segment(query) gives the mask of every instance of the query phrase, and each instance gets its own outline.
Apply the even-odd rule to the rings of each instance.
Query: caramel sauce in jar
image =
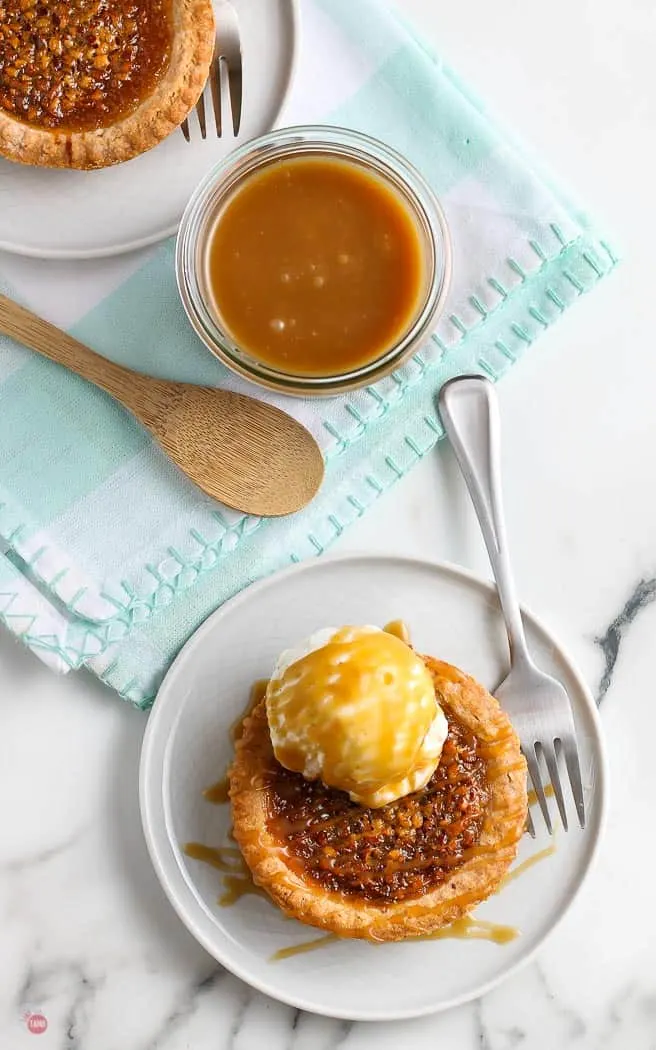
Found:
[[[280,129],[236,149],[206,177],[193,195],[181,223],[176,248],[176,273],[182,302],[190,322],[205,345],[232,370],[265,387],[296,396],[319,397],[367,386],[398,368],[427,342],[444,308],[452,274],[451,238],[443,209],[422,174],[388,145],[353,130],[322,125]]]
[[[267,365],[294,376],[329,376],[348,373],[385,356],[413,325],[425,298],[427,282],[424,242],[414,212],[393,185],[357,162],[314,153],[275,161],[246,177],[223,205],[208,236],[205,278],[217,318],[241,350]]]

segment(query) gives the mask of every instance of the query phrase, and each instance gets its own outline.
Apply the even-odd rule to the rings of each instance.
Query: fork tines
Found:
[[[243,82],[242,75],[242,56],[239,27],[235,11],[229,3],[221,3],[217,10],[217,20],[218,24],[216,48],[205,87],[195,107],[202,139],[207,139],[207,126],[205,96],[208,95],[214,116],[214,121],[217,137],[223,137],[223,94],[227,85],[234,137],[238,136],[241,126]],[[181,128],[186,141],[191,142],[191,130],[188,118],[183,121]]]

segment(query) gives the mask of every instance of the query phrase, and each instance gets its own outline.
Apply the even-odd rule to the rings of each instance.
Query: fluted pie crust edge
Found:
[[[170,62],[151,91],[133,111],[106,126],[89,130],[71,131],[34,126],[15,118],[0,107],[0,155],[14,162],[41,167],[87,169],[102,168],[126,161],[153,148],[179,126],[197,102],[206,82],[215,47],[215,23],[211,0],[171,0],[172,34]]]
[[[444,881],[419,898],[380,903],[328,890],[317,882],[294,872],[286,863],[284,852],[267,827],[269,810],[263,776],[270,767],[272,751],[264,703],[260,703],[246,720],[229,775],[235,837],[256,884],[265,890],[286,915],[344,937],[381,941],[401,940],[429,934],[463,917],[498,888],[515,855],[525,827],[527,811],[526,767],[516,733],[497,702],[477,681],[450,665],[429,657],[423,658],[434,680],[437,699],[444,709],[475,735],[485,754],[490,795],[475,856],[468,859]]]

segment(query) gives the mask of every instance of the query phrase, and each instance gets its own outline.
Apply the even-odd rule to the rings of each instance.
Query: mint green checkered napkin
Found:
[[[297,87],[291,113],[293,121],[322,121],[357,128],[385,140],[407,155],[432,183],[444,206],[454,240],[455,272],[447,309],[435,337],[397,374],[349,397],[317,402],[287,401],[284,406],[309,426],[320,442],[328,464],[323,491],[311,506],[291,519],[266,521],[240,515],[210,501],[172,467],[146,434],[107,397],[53,365],[6,342],[0,342],[0,552],[0,619],[51,666],[62,671],[86,665],[124,697],[145,708],[152,699],[166,669],[187,637],[218,605],[254,579],[297,560],[320,553],[434,446],[443,433],[435,409],[435,394],[444,379],[457,373],[477,371],[497,380],[566,309],[614,266],[613,253],[592,231],[587,219],[524,162],[457,80],[394,13],[374,0],[305,0],[305,47],[316,48]],[[240,386],[200,345],[185,320],[175,290],[172,243],[166,243],[141,269],[87,315],[74,332],[106,355],[146,372],[210,384]]]

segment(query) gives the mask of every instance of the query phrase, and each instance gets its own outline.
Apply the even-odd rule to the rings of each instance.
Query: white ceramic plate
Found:
[[[206,98],[208,137],[202,141],[195,113],[190,119],[193,140],[188,145],[178,130],[156,148],[124,164],[99,171],[81,172],[30,168],[0,160],[0,250],[43,258],[88,258],[117,254],[152,244],[174,233],[190,194],[205,173],[237,145],[268,131],[276,124],[291,85],[298,43],[299,0],[232,0],[240,18],[243,58],[243,112],[240,136],[235,140],[225,97],[223,138],[211,134],[213,116]]]
[[[252,681],[269,675],[278,653],[322,626],[344,623],[379,623],[402,617],[409,625],[415,647],[460,666],[493,689],[507,669],[507,647],[495,592],[488,584],[455,567],[391,557],[352,556],[307,563],[250,587],[209,618],[183,649],[165,679],[149,721],[142,754],[140,781],[142,819],[152,860],[169,899],[191,932],[217,960],[257,989],[298,1008],[353,1020],[390,1020],[432,1013],[477,997],[527,961],[568,908],[589,867],[597,845],[604,806],[604,761],[596,707],[581,677],[548,631],[529,613],[524,613],[529,643],[541,667],[561,678],[572,700],[580,745],[588,815],[587,831],[576,829],[556,836],[556,852],[527,871],[478,909],[476,916],[519,928],[521,936],[505,946],[483,941],[446,940],[373,946],[351,941],[332,943],[314,952],[272,963],[275,950],[322,934],[286,918],[267,900],[247,895],[232,907],[222,908],[215,902],[221,887],[219,872],[186,857],[180,850],[185,841],[225,844],[230,807],[210,805],[200,792],[223,775],[232,756],[228,728],[244,709]],[[547,835],[534,841],[525,835],[520,861],[547,846]]]

